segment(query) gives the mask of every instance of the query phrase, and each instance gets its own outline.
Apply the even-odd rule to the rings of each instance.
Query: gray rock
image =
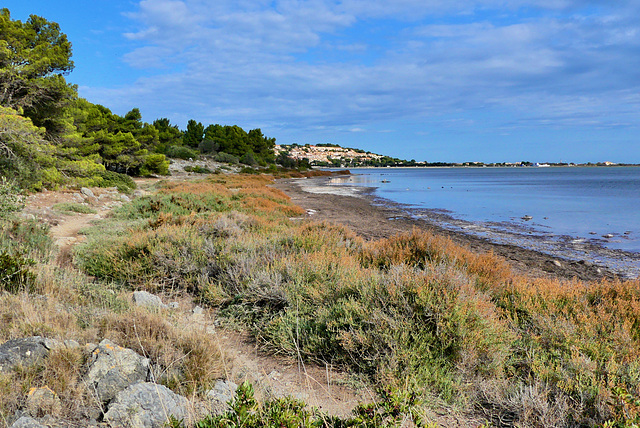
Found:
[[[146,381],[149,371],[149,360],[141,356],[132,350],[123,348],[105,338],[92,353],[92,363],[88,375],[89,384],[95,388],[95,391],[100,401],[107,403],[116,397],[118,393],[133,384]]]
[[[39,336],[27,338],[10,340],[0,345],[0,372],[5,372],[9,370],[13,367],[19,364],[28,365],[33,364],[47,355],[49,351],[45,343],[45,339]]]
[[[228,381],[218,380],[215,385],[213,389],[209,390],[206,394],[209,399],[222,403],[226,403],[232,400],[238,387],[234,382]]]
[[[125,202],[130,202],[131,200],[127,195],[123,194],[121,196],[120,194],[120,199]]]
[[[9,427],[12,428],[47,428],[46,426],[41,424],[36,420],[30,417],[26,416],[22,416]]]
[[[145,291],[137,291],[133,293],[133,300],[136,305],[148,308],[167,308],[167,306],[162,302],[161,298]]]
[[[81,193],[87,197],[95,199],[96,198],[94,193],[89,189],[85,187],[82,187],[81,189]]]
[[[192,313],[195,315],[200,315],[204,314],[204,309],[202,307],[198,306],[197,306],[193,308]]]
[[[57,394],[49,388],[45,386],[40,388],[34,388],[30,390],[27,396],[26,403],[27,413],[33,417],[42,417],[46,415],[59,415],[61,410],[61,401]]]
[[[117,397],[110,405],[104,416],[104,420],[110,427],[153,428],[165,427],[170,415],[172,415],[177,419],[187,418],[189,403],[186,398],[174,393],[162,385],[150,383],[138,383],[118,393]]]
[[[179,309],[180,307],[180,306],[179,302],[172,302],[168,304],[168,307],[171,309]]]

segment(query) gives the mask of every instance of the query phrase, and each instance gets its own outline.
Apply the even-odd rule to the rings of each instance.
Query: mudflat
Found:
[[[616,276],[604,267],[587,262],[567,260],[536,251],[509,244],[499,244],[480,237],[446,229],[423,219],[412,218],[399,208],[389,204],[383,205],[377,204],[372,194],[363,191],[357,195],[311,192],[306,189],[322,187],[327,177],[317,177],[304,179],[287,179],[277,180],[274,186],[287,194],[294,203],[305,209],[310,217],[319,221],[327,221],[345,225],[366,240],[375,240],[389,237],[416,229],[423,230],[433,234],[449,237],[455,243],[466,247],[475,252],[492,252],[506,260],[516,273],[537,277],[553,277],[567,279],[576,278],[585,281],[595,281],[606,278],[611,280]],[[313,180],[313,185],[309,186],[309,180]]]

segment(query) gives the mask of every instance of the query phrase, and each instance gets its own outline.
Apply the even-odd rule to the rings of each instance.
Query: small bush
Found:
[[[116,187],[120,192],[129,194],[137,188],[136,184],[130,176],[112,171],[105,170],[98,173],[91,184],[92,185],[103,188],[108,187]]]
[[[16,184],[8,180],[4,177],[1,177],[0,186],[0,218],[6,218],[13,213],[21,210],[24,206],[24,199],[20,194],[20,190]]]
[[[224,152],[220,152],[215,155],[214,160],[218,162],[225,163],[234,164],[234,165],[239,163],[239,158],[233,155]]]
[[[185,166],[183,171],[190,172],[204,174],[211,174],[215,172],[209,169],[210,168],[198,166],[197,165],[195,166]]]
[[[0,284],[2,284],[3,289],[12,293],[16,293],[32,286],[35,280],[35,275],[31,269],[35,265],[35,261],[26,257],[23,253],[11,254],[5,251],[0,254]]]
[[[380,390],[381,397],[380,401],[370,404],[357,406],[353,412],[353,416],[345,418],[327,416],[313,408],[309,409],[305,403],[290,397],[279,398],[267,401],[262,406],[255,400],[253,387],[247,381],[238,387],[235,397],[231,404],[231,409],[221,415],[211,415],[196,423],[196,428],[229,428],[233,427],[256,428],[280,427],[285,428],[305,428],[320,427],[333,428],[360,427],[364,428],[412,426],[413,427],[428,427],[418,409],[417,395],[413,394],[399,394],[389,390]]]
[[[154,153],[148,155],[145,159],[144,163],[141,168],[139,174],[142,176],[150,176],[154,174],[164,175],[168,175],[169,171],[169,167],[170,161],[166,158],[164,154]]]
[[[61,203],[54,204],[52,208],[55,210],[70,213],[94,214],[98,211],[88,206],[79,203],[65,202]]]
[[[170,146],[166,152],[166,156],[170,158],[183,159],[181,160],[197,159],[198,155],[199,155],[198,151],[189,148],[184,146]]]

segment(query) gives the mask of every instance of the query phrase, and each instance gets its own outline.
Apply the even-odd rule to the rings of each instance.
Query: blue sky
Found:
[[[80,95],[122,114],[138,106],[146,122],[166,116],[183,129],[191,117],[206,124],[238,124],[246,129],[259,128],[282,144],[331,142],[403,158],[432,161],[604,161],[640,163],[640,0],[304,0],[73,0],[61,2],[48,0],[3,0],[0,5],[9,8],[14,19],[26,20],[31,13],[58,22],[73,44],[76,67],[67,80],[78,85]]]

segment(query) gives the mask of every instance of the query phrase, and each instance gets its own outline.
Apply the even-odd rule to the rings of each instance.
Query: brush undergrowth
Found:
[[[490,254],[475,254],[445,239],[417,231],[366,244],[345,227],[290,219],[305,213],[291,204],[283,193],[269,187],[270,177],[252,175],[218,176],[197,182],[166,184],[156,195],[140,199],[116,212],[112,222],[133,225],[126,233],[107,236],[94,231],[87,243],[76,252],[76,261],[91,275],[131,287],[155,290],[187,290],[218,309],[220,314],[246,325],[264,348],[276,354],[336,365],[368,376],[372,383],[420,391],[435,407],[439,403],[475,411],[496,424],[508,421],[528,426],[578,426],[602,423],[614,417],[611,388],[622,388],[637,397],[640,383],[640,288],[637,281],[616,281],[596,283],[527,278],[514,275],[504,261]]]
[[[74,249],[74,261],[81,270],[50,264],[52,244],[45,227],[6,215],[0,221],[0,272],[5,274],[0,302],[0,339],[38,335],[98,343],[105,336],[152,359],[155,379],[180,393],[195,397],[203,394],[222,373],[223,357],[198,329],[184,330],[167,315],[131,308],[125,294],[133,288],[174,295],[186,292],[218,310],[219,314],[248,328],[262,348],[276,354],[341,367],[365,377],[373,384],[405,393],[417,393],[426,407],[452,409],[482,417],[493,426],[634,426],[640,381],[640,288],[637,281],[611,281],[596,283],[527,278],[514,275],[503,261],[490,254],[475,254],[446,240],[418,230],[375,242],[365,242],[345,227],[303,220],[304,210],[291,204],[287,195],[270,187],[270,176],[250,175],[215,175],[197,182],[164,182],[156,194],[138,198],[115,211],[101,226],[86,231],[88,240]],[[63,412],[79,415],[96,405],[80,384],[75,395],[64,392],[67,386],[77,385],[81,370],[74,372],[65,361],[82,366],[83,354],[68,354],[39,366],[0,375],[0,418],[22,406],[19,390],[49,385],[63,400]],[[279,418],[300,412],[283,402],[267,411]],[[381,423],[339,426],[385,426]]]

